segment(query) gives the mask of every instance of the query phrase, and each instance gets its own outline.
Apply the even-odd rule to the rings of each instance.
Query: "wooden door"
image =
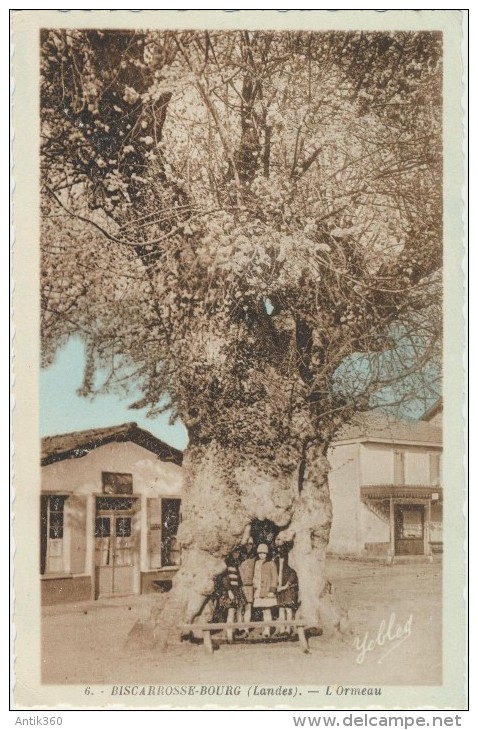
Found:
[[[96,502],[95,539],[95,593],[97,598],[133,594],[135,590],[135,573],[137,558],[133,529],[133,499],[122,497],[97,497]]]
[[[408,504],[399,504],[395,506],[395,555],[424,555],[425,511],[424,505]]]

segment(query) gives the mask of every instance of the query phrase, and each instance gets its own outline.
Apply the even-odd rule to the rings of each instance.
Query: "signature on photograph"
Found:
[[[411,613],[404,625],[397,623],[395,613],[392,612],[388,620],[382,620],[376,634],[372,636],[367,631],[363,637],[356,637],[354,640],[354,647],[358,652],[356,659],[357,664],[362,664],[367,654],[379,648],[386,647],[386,651],[379,657],[377,663],[381,663],[389,654],[411,636],[413,617]]]

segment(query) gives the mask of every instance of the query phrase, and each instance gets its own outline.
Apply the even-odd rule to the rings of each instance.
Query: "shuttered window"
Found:
[[[67,496],[63,495],[41,495],[40,525],[41,541],[40,545],[41,549],[40,554],[40,570],[41,574],[56,573],[65,573],[64,529],[64,507]]]
[[[395,450],[394,453],[394,485],[403,485],[405,482],[405,454],[403,451]]]
[[[180,565],[180,554],[177,536],[180,520],[180,498],[148,498],[147,503],[148,543],[149,569],[155,569],[170,566]]]
[[[438,453],[430,453],[429,456],[430,480],[430,485],[439,485],[441,482],[441,455]]]
[[[178,531],[180,520],[180,500],[172,498],[164,498],[161,500],[162,506],[162,537],[161,541],[162,549],[162,566],[169,566],[179,565],[180,561],[179,545],[176,537]]]
[[[161,568],[161,498],[148,498],[147,503],[148,540],[149,569]]]

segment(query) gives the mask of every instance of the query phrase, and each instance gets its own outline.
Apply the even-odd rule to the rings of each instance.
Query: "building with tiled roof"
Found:
[[[42,470],[40,569],[44,604],[135,594],[167,588],[181,562],[176,535],[179,525],[182,487],[182,454],[133,422],[47,437],[42,440],[41,459]],[[441,463],[442,441],[439,407],[428,411],[421,420],[399,420],[378,412],[361,413],[339,433],[328,454],[330,465],[329,481],[333,510],[333,520],[329,546],[330,552],[341,555],[381,557],[392,560],[398,555],[430,556],[441,549],[442,505]]]
[[[176,537],[180,519],[180,502],[182,487],[182,454],[133,422],[112,427],[99,428],[42,438],[41,461],[41,479],[40,564],[42,599],[44,604],[144,593],[169,585],[178,566],[180,557]]]
[[[342,428],[335,440],[336,443],[345,443],[355,441],[380,443],[381,442],[400,444],[434,444],[441,447],[442,441],[442,428],[423,420],[409,419],[398,419],[381,412],[372,412],[361,413],[351,422]]]
[[[141,446],[160,457],[162,461],[170,461],[180,466],[182,462],[182,452],[165,443],[147,431],[141,428],[134,422],[129,422],[118,426],[98,428],[58,435],[45,437],[42,439],[41,462],[42,466],[66,459],[77,458],[88,455],[92,450],[110,443],[118,443],[131,442]]]
[[[340,431],[328,454],[330,465],[329,483],[334,517],[330,536],[329,551],[335,554],[393,558],[403,555],[419,555],[431,558],[433,554],[442,550],[442,498],[441,465],[442,443],[441,414],[441,400],[419,420],[401,420],[376,411],[360,414]]]

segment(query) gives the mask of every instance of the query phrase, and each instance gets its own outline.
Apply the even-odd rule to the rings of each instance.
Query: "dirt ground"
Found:
[[[210,657],[201,646],[185,642],[164,654],[154,650],[126,650],[124,646],[128,633],[137,620],[147,618],[154,602],[163,600],[160,594],[43,608],[42,624],[43,638],[42,681],[49,684],[267,684],[322,685],[332,684],[391,685],[439,685],[441,681],[441,560],[432,563],[412,562],[388,566],[377,563],[329,559],[328,576],[334,587],[337,602],[348,610],[350,633],[335,637],[316,636],[309,639],[310,654],[302,653],[297,642],[288,641],[224,644]]]

